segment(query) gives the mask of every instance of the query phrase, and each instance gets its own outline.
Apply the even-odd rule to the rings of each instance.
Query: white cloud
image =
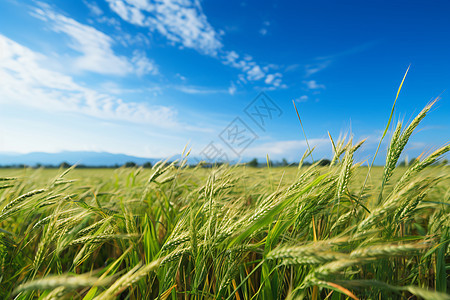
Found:
[[[239,78],[238,82],[241,83],[245,84],[247,83],[247,79],[246,81],[244,74],[239,74],[238,77]]]
[[[72,61],[73,65],[77,70],[89,71],[102,74],[123,75],[134,73],[140,76],[147,74],[157,74],[157,68],[154,62],[147,58],[143,52],[134,52],[131,62],[127,57],[116,55],[112,48],[115,42],[111,37],[90,26],[82,24],[72,19],[55,12],[45,4],[41,4],[41,8],[36,8],[33,15],[45,21],[49,22],[52,30],[59,33],[64,33],[72,39],[68,46],[81,54]]]
[[[281,73],[277,73],[273,74],[269,74],[266,76],[265,83],[267,84],[271,84],[276,87],[277,87],[281,85],[281,81],[282,75]]]
[[[142,14],[140,9],[136,7],[127,5],[126,3],[120,0],[115,0],[111,1],[107,0],[109,4],[111,9],[115,12],[123,19],[127,21],[136,25],[143,26],[144,24],[144,15]]]
[[[104,15],[97,18],[96,19],[97,22],[101,23],[106,24],[119,30],[120,30],[120,24],[118,20],[114,18],[105,16]]]
[[[142,0],[106,0],[109,4],[110,8],[125,21],[138,26],[148,28],[151,32],[156,31],[165,37],[174,44],[193,49],[203,54],[218,57],[225,64],[240,70],[245,73],[246,80],[253,81],[260,80],[266,76],[270,67],[267,66],[263,67],[257,64],[251,56],[245,55],[241,58],[239,54],[235,51],[224,51],[220,38],[224,31],[216,31],[208,21],[206,16],[203,11],[199,0],[160,0],[156,1]],[[273,87],[281,86],[281,77],[271,83]],[[264,21],[263,26],[269,27],[270,23]]]
[[[295,160],[300,159],[303,154],[308,148],[307,144],[305,140],[288,140],[286,141],[276,141],[272,142],[264,143],[251,147],[247,148],[245,155],[255,157],[264,157],[268,154],[270,158],[276,159],[280,159],[284,157],[288,159]],[[309,144],[311,148],[316,147],[323,147],[329,145],[329,139],[323,139],[317,138],[315,139],[308,139]]]
[[[265,75],[265,74],[262,70],[258,65],[254,65],[247,73],[247,79],[250,80],[257,80],[262,79]]]
[[[247,63],[246,60],[239,60],[239,55],[234,51],[228,51],[230,52],[226,52],[223,58],[224,63],[227,64],[228,64],[235,68],[239,69],[243,69],[247,67]]]
[[[304,102],[308,101],[308,97],[307,95],[303,95],[295,100],[297,101],[295,102]]]
[[[332,64],[336,59],[347,56],[359,53],[367,50],[375,45],[380,41],[372,41],[343,51],[335,54],[324,56],[316,57],[314,63],[308,64],[305,67],[305,76],[308,77],[323,70]]]
[[[305,66],[306,77],[308,77],[312,75],[321,71],[326,68],[331,64],[331,60],[325,60],[327,61],[323,61],[312,64],[309,64]]]
[[[49,22],[53,31],[66,34],[71,38],[70,48],[82,54],[74,60],[74,66],[78,69],[104,74],[124,75],[133,71],[133,67],[124,56],[117,56],[112,49],[113,40],[107,35],[90,26],[84,25],[72,19],[56,13],[47,6],[42,5],[42,8],[35,8],[34,15],[45,21]]]
[[[178,73],[177,72],[175,76],[181,80],[184,81],[186,81],[187,78],[184,76]]]
[[[122,99],[87,88],[76,83],[73,78],[62,73],[53,71],[43,66],[46,57],[27,48],[0,34],[0,49],[2,49],[0,60],[0,77],[2,81],[0,88],[0,101],[6,104],[20,105],[50,112],[66,112],[83,114],[102,119],[113,120],[120,120],[137,123],[148,124],[167,128],[179,126],[175,120],[176,112],[172,108],[163,106],[149,106],[143,103],[133,102],[128,102]]]
[[[249,81],[257,81],[265,78],[264,82],[269,85],[273,87],[283,87],[286,85],[282,85],[282,73],[266,74],[272,69],[276,69],[279,67],[277,65],[271,64],[265,66],[261,68],[253,59],[250,55],[246,55],[242,58],[234,51],[228,51],[223,54],[222,60],[224,64],[229,65],[244,72],[245,76],[240,74],[239,78],[239,82],[246,84],[248,80]]]
[[[103,15],[103,11],[101,9],[97,4],[97,3],[92,1],[90,2],[86,0],[83,0],[83,2],[89,9],[92,14],[96,16],[99,16]]]
[[[271,69],[276,70],[280,69],[280,67],[278,65],[274,64],[269,64],[267,65],[262,68],[264,72],[269,72]]]
[[[270,22],[268,21],[264,21],[262,25],[263,25],[261,29],[260,28],[259,33],[263,36],[265,36],[268,32],[268,28],[266,28],[270,26]]]
[[[237,89],[234,83],[232,82],[229,88],[228,87],[228,91],[230,95],[234,95],[236,93]]]
[[[318,84],[315,80],[311,80],[309,81],[303,81],[303,82],[307,87],[308,89],[312,90],[325,89],[325,85],[321,84]]]
[[[97,91],[104,93],[106,93],[112,95],[135,94],[141,93],[145,90],[144,89],[138,88],[132,89],[134,88],[125,88],[114,81],[106,81],[97,86]],[[154,92],[158,92],[160,90],[154,90]],[[145,91],[149,90],[150,89],[146,88]]]
[[[288,65],[284,70],[286,72],[290,72],[294,71],[298,69],[300,65],[298,64],[290,64],[292,65]]]
[[[121,35],[116,35],[114,36],[114,40],[119,41],[123,46],[128,47],[145,48],[149,48],[151,44],[151,43],[148,37],[144,34],[139,32],[137,33],[130,34],[126,32],[122,32],[119,28],[120,34]]]
[[[150,74],[154,75],[158,74],[158,70],[154,62],[146,57],[145,53],[141,52],[142,51],[135,50],[133,53],[132,63],[134,64],[136,73],[139,76]]]
[[[169,0],[152,2],[145,0],[107,0],[111,9],[119,15],[124,20],[138,26],[147,27],[153,31],[157,31],[171,41],[180,44],[185,47],[194,49],[202,53],[210,55],[215,55],[222,46],[219,35],[209,23],[203,12],[199,1],[179,0]]]
[[[193,86],[189,86],[182,85],[178,86],[172,86],[172,88],[173,88],[187,94],[198,94],[196,95],[205,94],[212,94],[225,93],[229,92],[225,89],[213,89],[201,87]]]

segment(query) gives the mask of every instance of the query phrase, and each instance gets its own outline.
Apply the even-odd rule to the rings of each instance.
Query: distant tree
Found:
[[[62,162],[59,166],[61,168],[65,168],[66,169],[71,167],[71,165],[70,164],[66,162]]]
[[[206,163],[204,161],[200,161],[196,160],[198,161],[194,164],[192,164],[192,167],[201,167]]]
[[[132,168],[137,166],[135,162],[126,162],[124,165],[124,167],[128,168]]]
[[[250,167],[258,167],[258,162],[256,158],[253,159],[246,164]]]
[[[410,166],[414,164],[420,160],[417,158],[412,158],[409,162],[409,166]]]
[[[321,159],[318,164],[320,166],[329,166],[331,162],[329,159]]]
[[[283,166],[288,166],[289,165],[288,161],[284,158],[283,157],[281,164]]]
[[[150,162],[146,162],[143,164],[143,168],[152,168],[152,163]]]
[[[448,159],[438,159],[431,165],[436,166],[444,166],[448,165],[449,162]]]

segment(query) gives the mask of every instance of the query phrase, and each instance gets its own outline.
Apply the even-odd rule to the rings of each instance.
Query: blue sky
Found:
[[[434,97],[442,98],[417,131],[406,150],[410,157],[433,150],[449,141],[450,34],[449,1],[328,1],[114,0],[34,1],[5,0],[0,2],[0,152],[57,152],[65,150],[105,151],[147,157],[166,157],[180,153],[187,144],[193,155],[206,158],[220,155],[233,159],[270,156],[273,160],[299,160],[307,147],[292,102],[298,107],[310,144],[317,147],[316,157],[329,157],[331,152],[328,131],[336,140],[342,133],[351,132],[355,141],[368,138],[358,158],[367,159],[372,155],[387,121],[396,91],[409,64],[411,68],[397,103],[395,119],[408,121]]]

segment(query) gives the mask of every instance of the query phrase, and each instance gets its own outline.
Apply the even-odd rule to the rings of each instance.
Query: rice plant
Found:
[[[51,170],[26,170],[13,177],[5,171],[5,177],[0,178],[0,299],[14,299],[291,299],[449,299],[450,241],[450,188],[449,167],[435,164],[450,148],[447,144],[407,168],[397,167],[400,155],[413,131],[432,106],[432,102],[402,131],[403,126],[400,122],[392,134],[384,168],[366,168],[354,162],[354,154],[362,146],[363,141],[354,145],[352,139],[331,140],[334,155],[330,167],[322,167],[317,163],[308,167],[256,169],[240,165],[232,166],[224,165],[210,169],[188,166],[185,159],[171,163],[161,162],[150,170],[121,168],[113,171],[69,169],[54,175]]]

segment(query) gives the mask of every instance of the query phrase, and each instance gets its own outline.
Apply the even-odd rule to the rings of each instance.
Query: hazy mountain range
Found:
[[[35,166],[39,164],[44,166],[47,165],[58,166],[62,163],[65,162],[71,165],[75,164],[79,165],[94,166],[121,166],[128,162],[133,162],[140,166],[149,161],[152,165],[161,160],[173,161],[181,158],[181,155],[176,155],[171,157],[153,158],[140,157],[123,154],[117,154],[106,152],[80,151],[64,151],[57,153],[38,152],[26,153],[27,154],[14,153],[0,152],[0,166],[22,165]],[[196,157],[188,156],[188,164],[196,164],[203,159]],[[240,162],[249,162],[253,157],[243,157],[239,160],[231,160],[230,163],[233,164]],[[258,158],[259,162],[264,165],[266,162],[266,158]]]
[[[153,164],[160,160],[159,158],[149,158],[139,157],[122,154],[116,154],[105,152],[75,151],[64,151],[62,152],[56,153],[34,152],[25,154],[9,153],[0,153],[0,166],[25,164],[26,165],[35,166],[36,164],[47,165],[58,165],[63,162],[66,162],[70,164],[80,164],[92,166],[107,166],[122,165],[128,162],[134,162],[139,165],[149,162]],[[180,157],[174,157],[170,160],[174,160]]]

